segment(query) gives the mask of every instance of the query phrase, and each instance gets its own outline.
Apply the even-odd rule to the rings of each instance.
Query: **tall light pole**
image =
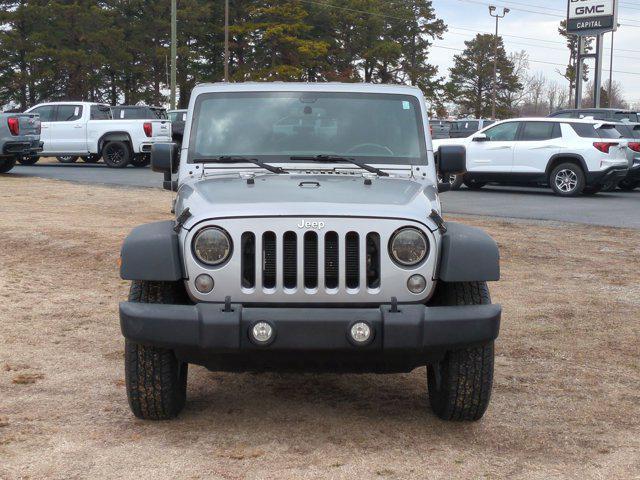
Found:
[[[176,109],[176,81],[177,59],[177,49],[176,45],[177,33],[177,0],[171,0],[171,62],[170,85],[170,109]]]
[[[613,74],[614,49],[614,30],[611,33],[611,41],[610,64],[609,76],[608,97],[608,107],[612,109],[612,94],[613,88],[612,84]]]
[[[497,66],[498,44],[498,37],[499,19],[504,18],[511,10],[507,8],[502,8],[502,14],[498,14],[495,6],[491,5],[489,8],[490,16],[495,18],[495,27],[494,50],[493,80],[492,103],[492,119],[496,119],[496,110],[497,88]]]
[[[225,10],[224,15],[225,19],[224,34],[224,78],[225,82],[229,82],[229,0],[225,0]]]

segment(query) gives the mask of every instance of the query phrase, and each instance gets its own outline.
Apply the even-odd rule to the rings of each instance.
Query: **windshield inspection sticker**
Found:
[[[411,106],[409,101],[402,101],[402,105],[404,110],[410,110]]]

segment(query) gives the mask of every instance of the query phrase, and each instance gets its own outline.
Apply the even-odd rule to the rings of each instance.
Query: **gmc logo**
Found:
[[[605,9],[604,5],[596,5],[598,6],[577,7],[575,11],[577,15],[600,14],[604,13]]]

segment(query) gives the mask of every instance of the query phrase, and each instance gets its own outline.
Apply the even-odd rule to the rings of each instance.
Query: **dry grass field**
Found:
[[[488,230],[500,243],[503,261],[503,280],[492,286],[494,301],[504,304],[503,326],[497,345],[495,384],[491,405],[484,419],[472,425],[440,422],[428,409],[424,368],[407,375],[266,375],[213,373],[198,367],[190,369],[187,407],[177,420],[158,423],[138,421],[130,414],[125,397],[122,346],[116,304],[126,297],[128,285],[119,279],[116,267],[120,243],[130,229],[140,223],[168,218],[172,194],[161,190],[100,187],[26,178],[11,173],[0,178],[0,479],[150,478],[283,479],[329,478],[388,479],[428,478],[615,479],[640,477],[640,231],[561,224],[463,219]]]

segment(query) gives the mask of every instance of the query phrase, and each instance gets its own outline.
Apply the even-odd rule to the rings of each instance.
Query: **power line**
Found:
[[[401,17],[363,10],[350,8],[312,0],[299,0],[300,2],[330,8],[379,17],[404,21],[410,21],[415,20],[405,17]],[[532,63],[548,64],[565,67],[567,65],[558,63],[534,60],[528,59]],[[457,51],[463,51],[462,49],[440,45],[433,44],[431,47]],[[615,73],[619,73],[640,76],[640,72],[634,72],[618,71],[614,70]],[[486,3],[474,0],[457,0],[460,1],[466,1],[470,3],[475,3],[484,5],[488,5]],[[504,35],[516,38],[524,38],[539,41],[546,41],[529,37],[519,37],[512,35]],[[461,27],[451,27],[453,28],[477,31],[473,29],[468,29]],[[638,50],[624,50],[628,51],[640,53]]]

